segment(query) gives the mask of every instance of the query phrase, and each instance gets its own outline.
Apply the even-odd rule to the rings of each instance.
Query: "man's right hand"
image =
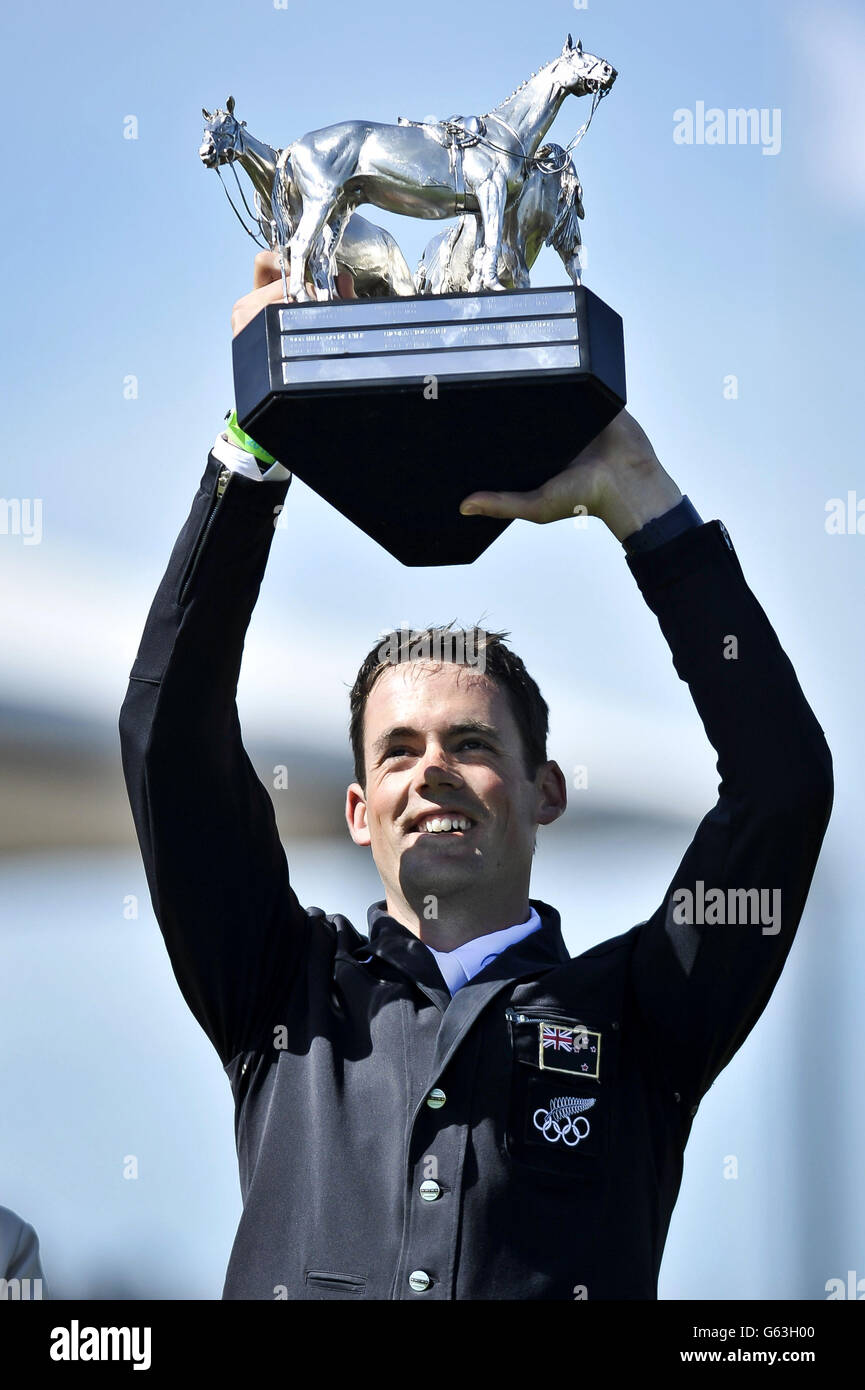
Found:
[[[267,304],[284,302],[279,253],[269,250],[259,252],[255,258],[254,267],[253,290],[239,299],[234,305],[231,318],[232,336],[236,336]],[[337,297],[345,299],[356,299],[353,278],[349,271],[340,271],[336,279]],[[314,296],[315,292],[311,282],[307,280],[307,287]],[[288,254],[286,260],[286,274],[289,270]],[[287,302],[296,302],[290,295]]]

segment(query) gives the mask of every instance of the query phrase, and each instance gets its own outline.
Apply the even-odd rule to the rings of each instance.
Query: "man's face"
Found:
[[[537,825],[553,821],[566,805],[565,781],[555,762],[545,764],[533,780],[526,777],[522,740],[505,691],[487,676],[462,664],[415,661],[392,665],[378,679],[367,701],[364,723],[366,791],[355,783],[347,792],[346,815],[354,842],[369,846],[386,890],[389,911],[402,902],[419,914],[428,893],[440,898],[468,891],[482,903],[526,900]],[[435,829],[429,822],[448,813],[470,820],[469,828]]]

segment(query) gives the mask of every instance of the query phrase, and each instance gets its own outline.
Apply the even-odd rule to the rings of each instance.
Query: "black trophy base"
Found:
[[[297,325],[311,325],[314,343],[327,336],[307,313],[326,309],[347,338],[369,332],[368,348],[382,331],[365,327],[363,305],[389,306],[393,334],[450,331],[424,324],[424,315],[443,314],[442,301],[472,301],[476,296],[395,297],[382,300],[268,306],[233,340],[236,411],[243,430],[406,567],[472,564],[511,523],[458,513],[460,501],[479,490],[530,491],[561,471],[620,412],[626,401],[621,317],[583,286],[563,290],[507,291],[481,297],[498,303],[515,294],[569,296],[576,366],[546,368],[560,348],[495,346],[496,357],[468,346],[442,351],[363,352],[333,353],[319,358],[325,380],[314,380],[309,346],[301,359]],[[509,319],[507,332],[523,329],[521,343],[533,337],[535,318]],[[485,374],[467,373],[469,359],[453,360],[462,351],[487,367]],[[559,340],[564,334],[564,315],[544,319],[547,326],[556,319]],[[407,311],[412,317],[409,329],[399,328]],[[389,376],[374,375],[386,360]],[[534,351],[536,359],[528,370],[524,362]],[[368,376],[359,379],[364,357]],[[294,324],[295,343],[285,325]]]

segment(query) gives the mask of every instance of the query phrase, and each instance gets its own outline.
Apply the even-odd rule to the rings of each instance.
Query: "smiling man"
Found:
[[[218,1052],[234,1093],[243,1210],[222,1295],[230,1299],[654,1299],[665,1238],[682,1176],[683,1152],[701,1098],[747,1036],[771,996],[800,920],[832,806],[832,763],[825,739],[768,620],[748,587],[724,524],[702,521],[661,465],[640,426],[624,410],[571,466],[531,495],[475,495],[462,509],[547,524],[584,507],[616,536],[719,758],[720,788],[659,903],[645,921],[571,959],[556,908],[528,895],[536,834],[566,810],[565,778],[547,754],[548,709],[537,685],[500,634],[472,630],[463,643],[476,661],[393,659],[382,642],[362,662],[349,702],[355,777],[345,800],[349,833],[375,859],[385,897],[369,908],[367,937],[342,915],[302,906],[292,888],[270,801],[243,748],[235,698],[244,640],[291,475],[232,425],[219,436],[150,612],[120,718],[124,770],[156,915],[183,995]],[[255,288],[234,306],[234,332],[283,291],[272,256],[256,257]],[[769,892],[779,908],[769,929],[747,909]]]
[[[365,664],[353,693],[353,741],[364,749],[355,766],[358,779],[347,792],[346,816],[353,841],[370,848],[385,889],[388,914],[417,934],[436,953],[449,953],[472,941],[488,944],[488,935],[530,920],[529,881],[537,827],[560,817],[566,806],[565,780],[556,763],[544,761],[535,769],[510,705],[508,684],[523,663],[501,645],[501,635],[475,631],[481,643],[476,666],[424,662]],[[546,705],[524,668],[519,673],[523,684],[533,687],[535,710],[542,705],[546,738]],[[452,962],[438,958],[445,977]]]

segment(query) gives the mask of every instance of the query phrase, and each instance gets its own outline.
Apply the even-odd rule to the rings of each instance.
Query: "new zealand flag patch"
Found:
[[[537,1020],[539,1042],[538,1065],[545,1070],[561,1072],[583,1079],[600,1080],[601,1034],[580,1024],[568,1027],[551,1021]]]

